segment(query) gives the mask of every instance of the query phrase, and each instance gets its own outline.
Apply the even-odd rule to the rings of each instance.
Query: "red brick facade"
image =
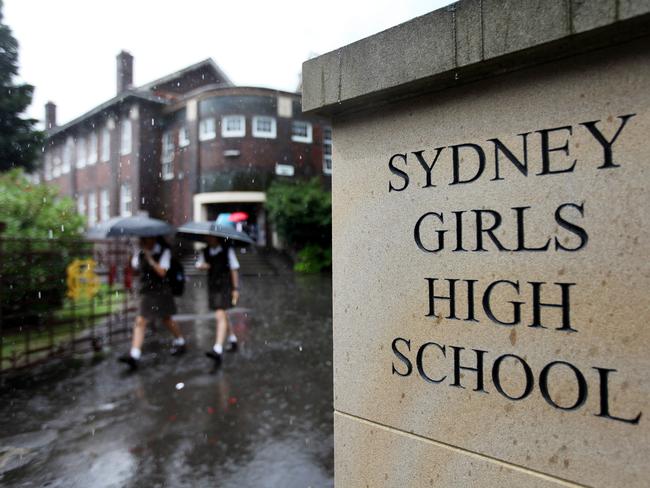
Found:
[[[88,216],[90,225],[110,217],[143,211],[178,225],[198,217],[195,213],[194,196],[201,193],[217,194],[221,192],[264,192],[273,179],[305,179],[320,177],[329,186],[329,172],[324,167],[323,131],[329,127],[326,120],[302,115],[300,94],[260,88],[234,87],[212,60],[207,60],[139,88],[126,88],[113,99],[65,125],[49,127],[41,177],[47,182],[57,186],[62,194],[77,198],[79,210]],[[229,131],[223,129],[224,117],[235,116],[228,124]],[[129,87],[129,79],[121,82],[118,74],[118,86]],[[219,211],[218,205],[207,213],[212,214]],[[50,104],[50,118],[56,116]]]

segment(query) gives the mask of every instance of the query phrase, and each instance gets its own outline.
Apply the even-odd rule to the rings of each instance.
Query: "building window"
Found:
[[[173,166],[174,153],[175,149],[173,138],[173,133],[170,131],[168,131],[163,134],[162,143],[162,167],[161,176],[163,180],[168,180],[173,179],[174,175]]]
[[[215,118],[209,118],[200,120],[199,129],[199,140],[203,141],[212,139],[216,137],[216,129]]]
[[[44,162],[44,177],[45,181],[48,181],[52,179],[52,157],[50,153],[46,153],[45,155]]]
[[[87,160],[86,145],[86,140],[83,138],[78,138],[77,143],[77,151],[76,168],[85,168]]]
[[[53,158],[52,173],[52,177],[54,178],[58,178],[61,174],[62,162],[60,157],[56,156]]]
[[[221,126],[222,130],[222,137],[244,137],[246,132],[245,121],[245,117],[240,115],[231,115],[222,117],[222,122]]]
[[[101,162],[108,162],[110,159],[110,131],[108,127],[106,127],[102,130],[101,139]]]
[[[179,147],[182,148],[186,147],[190,145],[189,132],[186,126],[182,126],[179,130]]]
[[[252,128],[252,132],[254,137],[263,138],[276,138],[276,122],[275,118],[266,116],[254,116],[253,119]]]
[[[292,121],[292,135],[291,137],[292,141],[304,143],[312,143],[312,127],[311,123],[302,121]]]
[[[129,155],[132,151],[132,125],[131,120],[125,118],[122,120],[121,127],[121,132],[120,155]]]
[[[70,172],[72,161],[74,148],[74,144],[73,140],[70,136],[66,141],[63,150],[63,156],[61,168],[60,174],[66,174]]]
[[[120,216],[127,217],[132,215],[132,195],[131,188],[129,184],[123,183],[120,188]]]
[[[95,225],[97,221],[97,196],[95,192],[90,192],[88,195],[88,225],[91,226]]]
[[[82,193],[77,196],[77,210],[78,214],[85,217],[86,213],[86,206],[85,197]]]
[[[96,132],[92,132],[89,137],[88,141],[87,152],[87,165],[94,165],[97,161],[97,136]]]
[[[100,192],[100,221],[106,221],[110,219],[110,200],[109,191],[105,189]]]
[[[326,174],[332,174],[332,128],[325,128],[323,132],[323,172]]]

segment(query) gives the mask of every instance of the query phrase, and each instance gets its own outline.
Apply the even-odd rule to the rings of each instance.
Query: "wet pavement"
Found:
[[[181,325],[190,342],[188,352],[182,357],[168,356],[169,334],[161,327],[146,340],[142,367],[136,373],[127,373],[114,359],[126,346],[109,351],[102,360],[84,359],[42,369],[35,379],[6,382],[0,390],[0,486],[101,487],[328,487],[333,483],[331,324],[331,281],[328,276],[289,276],[243,279],[241,303],[232,315],[241,344],[239,352],[226,355],[223,367],[215,372],[204,353],[214,341],[214,321],[206,318],[207,304],[202,278],[194,277],[179,306]]]

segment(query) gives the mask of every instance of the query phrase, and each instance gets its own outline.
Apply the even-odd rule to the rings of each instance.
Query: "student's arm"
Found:
[[[239,274],[237,269],[231,269],[232,293],[232,302],[233,306],[237,305],[239,298]]]
[[[161,257],[159,262],[156,262],[153,258],[150,252],[144,250],[144,255],[147,260],[149,264],[154,270],[156,274],[162,278],[166,276],[167,271],[171,265],[171,251],[166,248]]]
[[[239,273],[238,271],[240,267],[237,257],[233,248],[229,248],[228,255],[231,278],[232,288],[232,302],[233,306],[236,306],[239,299]]]
[[[210,269],[210,264],[205,261],[204,255],[204,251],[202,250],[198,255],[195,265],[196,268],[201,270],[205,270]]]

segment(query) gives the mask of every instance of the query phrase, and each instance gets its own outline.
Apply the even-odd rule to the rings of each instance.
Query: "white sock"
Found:
[[[134,359],[139,360],[141,357],[141,349],[133,347],[130,350],[130,356]]]
[[[220,344],[215,344],[213,347],[214,352],[217,354],[222,354],[223,352],[223,346]]]
[[[230,334],[228,337],[228,341],[232,343],[233,343],[237,342],[237,338],[235,334]]]
[[[179,338],[174,338],[172,343],[176,346],[183,346],[185,345],[185,341],[184,337],[177,337]]]

